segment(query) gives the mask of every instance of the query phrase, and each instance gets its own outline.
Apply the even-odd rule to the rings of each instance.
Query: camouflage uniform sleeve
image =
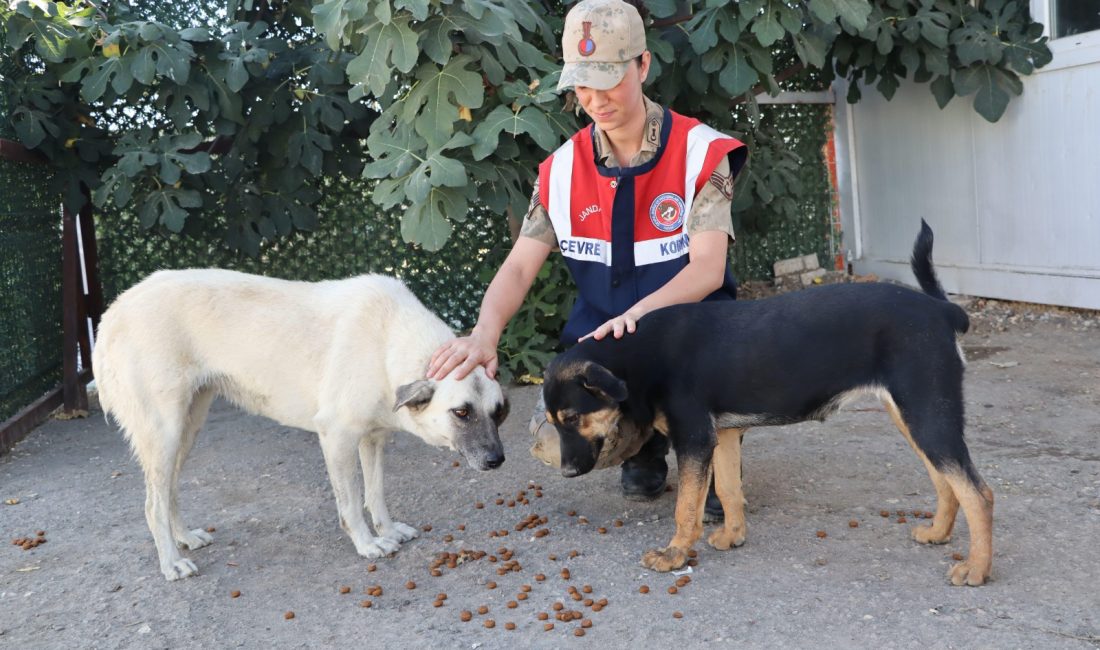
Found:
[[[686,218],[686,230],[689,236],[706,231],[719,231],[726,232],[732,240],[736,240],[732,225],[731,213],[733,190],[733,184],[728,157],[723,157],[710,177],[694,199],[690,212]]]
[[[520,230],[520,236],[529,237],[556,248],[557,241],[549,215],[540,202],[538,179],[536,178],[531,201]]]

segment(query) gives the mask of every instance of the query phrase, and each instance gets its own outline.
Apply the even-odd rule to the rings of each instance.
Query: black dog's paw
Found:
[[[661,550],[655,549],[646,552],[643,556],[642,561],[642,565],[652,570],[660,572],[666,572],[680,568],[686,563],[688,556],[687,550],[671,546]]]
[[[734,547],[740,547],[745,543],[746,535],[745,526],[738,527],[740,528],[728,529],[725,527],[720,528],[711,533],[707,540],[708,544],[717,550],[728,550]]]

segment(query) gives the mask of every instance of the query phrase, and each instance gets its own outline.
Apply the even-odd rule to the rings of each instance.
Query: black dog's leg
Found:
[[[991,575],[992,553],[992,522],[994,495],[979,475],[971,460],[963,438],[961,404],[960,400],[956,413],[944,413],[941,400],[937,413],[923,414],[919,412],[905,418],[897,407],[888,403],[888,408],[897,425],[925,463],[936,487],[939,500],[935,517],[927,533],[913,533],[918,542],[923,536],[932,541],[949,536],[959,504],[967,520],[970,536],[969,557],[951,567],[947,574],[953,585],[982,585]],[[951,493],[947,496],[943,483]]]
[[[717,550],[724,550],[743,545],[747,529],[744,516],[744,498],[742,487],[741,445],[744,429],[722,429],[717,432],[717,444],[712,461],[715,490],[721,502],[724,513],[724,522],[722,527],[714,531],[707,539],[708,543]]]
[[[664,572],[680,568],[686,563],[689,552],[702,534],[703,524],[702,520],[705,501],[711,478],[713,452],[715,445],[713,424],[703,410],[691,409],[704,415],[694,415],[687,418],[670,418],[670,431],[683,433],[673,435],[673,444],[677,457],[679,481],[675,514],[676,533],[666,548],[647,551],[642,558],[642,564],[652,570]]]
[[[943,473],[934,466],[913,440],[908,427],[897,408],[890,399],[883,401],[895,424],[924,464],[937,493],[937,505],[932,524],[913,527],[911,531],[912,539],[925,544],[944,544],[950,541],[959,506],[959,501]]]

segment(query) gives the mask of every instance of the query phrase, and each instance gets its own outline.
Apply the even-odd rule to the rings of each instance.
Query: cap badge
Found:
[[[578,50],[581,56],[591,56],[594,52],[596,48],[596,43],[591,37],[591,22],[586,21],[582,23],[583,27],[583,38],[579,41]]]

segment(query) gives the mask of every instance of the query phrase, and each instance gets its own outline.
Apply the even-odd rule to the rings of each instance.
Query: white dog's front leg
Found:
[[[333,489],[342,528],[347,532],[360,555],[369,558],[377,558],[394,552],[398,549],[399,543],[381,536],[375,538],[371,533],[364,518],[362,509],[356,501],[357,485],[357,476],[355,470],[355,450],[360,438],[357,434],[346,433],[340,430],[330,430],[320,433],[320,442]]]
[[[377,534],[396,543],[402,543],[417,537],[419,532],[411,526],[391,520],[384,501],[383,482],[383,463],[385,435],[370,435],[361,441],[359,447],[360,459],[364,477],[364,505],[370,511],[373,525]]]

